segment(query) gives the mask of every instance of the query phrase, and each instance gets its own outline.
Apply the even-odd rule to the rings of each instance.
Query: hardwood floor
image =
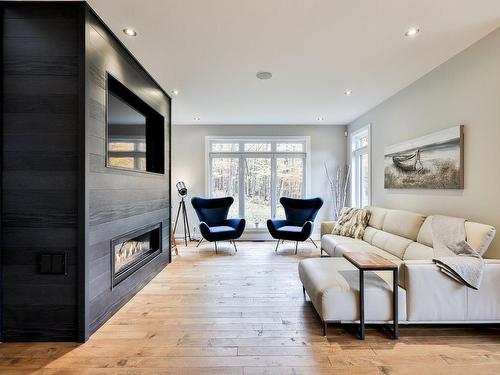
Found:
[[[374,328],[368,328],[366,341],[359,341],[349,332],[335,326],[330,326],[328,338],[323,338],[321,324],[310,302],[304,301],[297,273],[297,262],[303,258],[320,256],[311,243],[300,245],[298,255],[294,255],[294,243],[285,243],[276,255],[273,242],[240,242],[237,255],[229,243],[219,244],[219,254],[215,255],[212,244],[203,243],[197,250],[195,241],[189,248],[179,247],[179,256],[162,272],[83,345],[70,343],[0,344],[0,374],[83,374],[87,375],[200,374],[228,375],[287,374],[469,374],[485,374],[498,373],[500,366],[500,329],[491,327],[401,327],[401,339],[395,342]]]

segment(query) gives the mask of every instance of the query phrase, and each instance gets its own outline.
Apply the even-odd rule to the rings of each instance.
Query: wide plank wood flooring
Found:
[[[489,374],[500,373],[500,332],[498,327],[401,327],[401,339],[395,342],[375,328],[368,328],[366,341],[357,340],[350,332],[331,325],[327,339],[322,336],[322,326],[310,302],[304,301],[297,273],[297,264],[300,259],[320,256],[311,243],[299,245],[299,255],[294,255],[294,243],[283,244],[278,254],[274,252],[275,242],[239,242],[237,255],[229,243],[220,243],[218,256],[213,252],[213,245],[205,243],[199,247],[179,247],[179,256],[145,288],[84,344],[64,343],[0,344],[0,373],[16,375],[23,374],[147,375],[194,374],[229,375],[296,374]]]

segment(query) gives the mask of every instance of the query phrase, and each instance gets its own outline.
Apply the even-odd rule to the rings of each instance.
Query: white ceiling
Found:
[[[88,0],[88,2],[166,91],[178,89],[180,94],[173,98],[173,124],[192,124],[197,116],[202,124],[315,124],[318,116],[325,117],[324,124],[345,124],[351,121],[500,26],[500,0],[183,0]],[[409,26],[417,26],[422,30],[416,38],[408,39],[403,34]],[[257,71],[271,71],[274,77],[268,81],[256,80]],[[139,35],[133,38],[124,35],[121,30],[127,26],[134,28]],[[354,90],[351,98],[342,94],[346,88]]]

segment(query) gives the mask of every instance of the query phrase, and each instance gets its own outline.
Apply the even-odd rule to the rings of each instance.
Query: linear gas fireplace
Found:
[[[158,223],[121,236],[112,240],[111,245],[112,284],[113,287],[122,281],[140,268],[156,256],[162,252],[162,224]]]

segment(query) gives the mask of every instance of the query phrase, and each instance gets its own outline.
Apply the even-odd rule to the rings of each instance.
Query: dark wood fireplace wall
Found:
[[[64,341],[85,340],[161,270],[170,260],[169,244],[170,198],[170,98],[166,94],[85,3],[17,2],[0,2],[0,18],[4,32],[0,38],[2,45],[2,112],[1,135],[4,140],[2,180],[3,205],[1,209],[2,265],[1,341]],[[165,118],[165,174],[145,173],[106,168],[106,77],[108,72]],[[111,240],[125,233],[161,222],[164,251],[113,288],[110,265]],[[40,272],[40,256],[44,254],[55,254],[53,264],[47,273]],[[67,273],[49,273],[58,269],[59,259],[67,259]]]

